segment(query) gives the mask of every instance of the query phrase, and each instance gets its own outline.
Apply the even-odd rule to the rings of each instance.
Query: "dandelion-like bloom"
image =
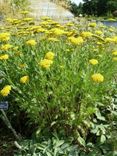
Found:
[[[113,61],[117,61],[117,57],[113,57]]]
[[[90,59],[89,62],[90,64],[94,65],[98,64],[98,60],[94,59]]]
[[[8,41],[10,38],[10,33],[6,33],[8,32],[4,33],[0,33],[0,41]]]
[[[53,63],[53,61],[52,60],[44,59],[42,60],[41,60],[39,64],[40,64],[41,67],[48,69]]]
[[[29,76],[24,76],[20,78],[20,83],[23,83],[24,84],[29,82]]]
[[[29,40],[26,42],[26,44],[32,46],[34,46],[38,43],[33,39]]]
[[[91,23],[87,26],[92,27],[96,27],[96,23]]]
[[[93,34],[90,32],[83,31],[81,34],[82,37],[87,38],[91,37]]]
[[[104,81],[104,76],[103,75],[99,73],[96,73],[91,76],[91,77],[94,82],[100,83]]]
[[[105,38],[105,42],[110,43],[117,43],[117,36],[115,36],[111,38]]]
[[[54,28],[52,29],[51,30],[51,31],[54,35],[59,36],[66,34],[65,33],[65,31],[58,28]]]
[[[10,57],[9,56],[8,54],[3,54],[5,55],[0,55],[0,60],[6,60]]]
[[[98,35],[102,35],[104,33],[102,31],[98,30],[94,32]]]
[[[10,95],[11,87],[10,85],[7,85],[0,91],[1,95],[5,97],[6,95],[7,97],[9,93]]]
[[[116,56],[117,56],[117,51],[112,52],[113,55]]]
[[[114,36],[113,38],[113,42],[116,43],[117,43],[117,36]]]
[[[11,44],[5,44],[1,46],[1,50],[7,51],[8,50],[13,47],[12,46]]]
[[[48,52],[47,54],[46,52],[45,59],[52,60],[54,59],[55,54],[52,52]]]
[[[79,45],[83,43],[84,41],[82,37],[76,37],[78,38],[73,37],[69,37],[68,39],[71,43],[75,45]]]

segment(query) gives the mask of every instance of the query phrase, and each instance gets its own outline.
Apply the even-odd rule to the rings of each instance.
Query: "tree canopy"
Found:
[[[111,14],[115,11],[117,10],[117,0],[83,0],[83,1],[82,5],[80,2],[79,6],[75,5],[77,4],[71,3],[71,9],[72,7],[71,11],[76,15],[80,12],[81,13],[89,15],[102,16],[109,14]]]

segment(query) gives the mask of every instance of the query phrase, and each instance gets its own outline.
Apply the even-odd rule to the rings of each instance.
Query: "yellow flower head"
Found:
[[[33,39],[29,40],[26,42],[26,44],[32,46],[34,46],[38,43]]]
[[[89,27],[96,27],[96,23],[91,23],[90,22]]]
[[[10,33],[0,33],[0,41],[8,41],[10,38]]]
[[[20,78],[20,83],[23,83],[24,84],[29,82],[29,76],[24,76]]]
[[[94,32],[98,35],[102,35],[104,33],[102,31],[98,30]]]
[[[112,52],[113,55],[116,56],[117,56],[117,51]]]
[[[26,64],[19,64],[20,69],[21,68],[25,68],[26,66]]]
[[[4,51],[11,49],[9,48],[12,48],[12,45],[10,44],[5,44],[1,46],[1,50],[5,50]]]
[[[52,60],[44,59],[42,60],[41,60],[39,64],[40,64],[41,67],[48,69],[53,63],[53,61]]]
[[[6,60],[10,57],[9,56],[8,54],[3,54],[5,55],[0,55],[0,60]]]
[[[117,43],[117,36],[114,36],[113,38],[113,42],[116,43]]]
[[[98,45],[102,45],[103,43],[98,41],[97,44]]]
[[[99,83],[104,81],[104,78],[102,74],[98,73],[94,74],[91,76],[91,77],[93,81]]]
[[[117,61],[117,57],[113,57],[113,61]]]
[[[54,35],[59,36],[66,34],[65,33],[65,31],[58,28],[54,28],[52,29],[51,30],[51,31]]]
[[[54,59],[55,54],[52,52],[48,52],[47,54],[46,52],[45,59],[52,60]]]
[[[82,37],[87,38],[91,37],[93,34],[91,32],[87,32],[83,31],[81,34]]]
[[[94,59],[90,59],[92,60],[89,60],[89,63],[93,65],[94,65],[98,64],[98,60]]]
[[[76,37],[78,38],[73,37],[69,37],[68,39],[71,43],[75,45],[79,45],[83,43],[84,41],[82,37]]]
[[[9,94],[11,90],[11,86],[10,85],[6,85],[0,92],[2,96],[8,96],[8,94]]]
[[[105,42],[110,43],[110,42],[114,42],[113,38],[111,38],[107,37],[106,39],[105,37]]]

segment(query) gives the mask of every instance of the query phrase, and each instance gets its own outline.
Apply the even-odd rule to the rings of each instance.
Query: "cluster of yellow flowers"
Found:
[[[26,11],[22,11],[23,19],[13,19],[9,18],[6,20],[8,23],[5,30],[3,27],[0,27],[0,30],[2,30],[2,33],[0,33],[0,65],[8,62],[3,60],[9,60],[8,63],[13,59],[18,63],[16,63],[17,69],[21,72],[22,71],[21,75],[23,75],[18,81],[22,84],[28,84],[29,80],[32,79],[28,75],[27,69],[31,66],[24,60],[28,58],[32,60],[32,53],[34,53],[33,58],[32,65],[34,60],[37,63],[39,59],[39,66],[45,69],[50,69],[54,61],[55,53],[59,55],[57,50],[53,47],[57,45],[58,49],[60,45],[60,51],[64,51],[68,54],[73,54],[75,65],[75,57],[80,54],[83,59],[87,55],[86,61],[87,65],[93,72],[90,73],[90,78],[92,82],[99,83],[103,82],[106,78],[105,73],[104,75],[100,74],[104,72],[99,67],[101,63],[100,57],[103,57],[103,53],[105,47],[108,46],[108,52],[112,51],[111,53],[107,53],[109,56],[112,63],[116,65],[117,57],[117,51],[112,49],[114,48],[110,45],[117,45],[117,37],[114,33],[115,29],[113,28],[108,28],[108,33],[113,32],[109,37],[106,27],[102,25],[98,26],[98,24],[94,23],[88,23],[86,29],[81,27],[80,25],[73,22],[69,22],[62,25],[55,21],[47,17],[42,18],[42,22],[38,25],[33,24],[34,19],[26,16],[30,12]],[[0,92],[2,96],[8,96],[11,90],[11,86],[7,84]],[[49,50],[42,58],[42,53],[39,52]],[[12,38],[18,37],[17,41],[13,43]],[[63,69],[64,67],[64,62],[62,65],[61,61],[59,67]],[[33,52],[32,47],[36,47]],[[66,56],[61,55],[61,59]],[[82,61],[79,57],[79,62]],[[98,68],[101,70],[94,70]],[[19,44],[21,39],[21,45]],[[72,59],[69,56],[68,59]],[[25,50],[26,46],[28,48]],[[39,46],[37,46],[38,44],[39,42]],[[25,51],[25,55],[24,52],[22,52]],[[43,42],[43,47],[42,45]],[[56,52],[51,52],[54,51]]]
[[[34,46],[38,43],[33,39],[31,39],[27,41],[26,44],[32,46]]]
[[[82,37],[76,37],[78,38],[74,37],[69,37],[68,39],[72,44],[77,45],[81,45],[84,41]]]
[[[99,73],[96,73],[91,76],[93,81],[99,83],[104,81],[104,76],[103,75]]]
[[[55,56],[53,52],[50,52],[46,53],[46,54],[44,59],[39,62],[41,63],[39,63],[41,67],[48,69],[53,63],[54,56]]]
[[[0,41],[8,41],[10,38],[10,33],[6,33],[8,32],[4,33],[0,33]]]
[[[0,60],[6,60],[10,57],[9,56],[8,54],[2,54],[4,55],[0,55]]]
[[[26,76],[21,77],[20,79],[20,83],[24,84],[29,82],[29,76],[26,75]]]
[[[93,65],[94,65],[98,64],[98,60],[94,59],[90,59],[92,60],[89,60],[89,63]]]
[[[2,96],[8,96],[8,94],[9,94],[11,90],[11,86],[10,85],[6,85],[0,92]]]

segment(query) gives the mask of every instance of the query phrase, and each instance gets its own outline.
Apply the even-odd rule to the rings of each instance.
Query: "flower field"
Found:
[[[80,147],[85,147],[86,146],[89,133],[93,136],[90,138],[90,142],[94,142],[93,138],[94,134],[103,143],[109,138],[110,124],[113,120],[110,116],[112,115],[112,105],[114,105],[113,98],[116,94],[117,90],[116,78],[117,74],[117,29],[113,27],[107,27],[101,24],[98,24],[81,19],[81,21],[69,22],[61,24],[47,17],[44,17],[38,22],[31,18],[25,15],[18,19],[6,18],[5,25],[0,27],[0,101],[8,101],[11,109],[18,106],[18,111],[24,111],[30,120],[30,122],[36,125],[40,136],[44,135],[48,133],[51,135],[55,132],[62,136],[72,137],[75,142],[77,142]],[[113,107],[113,111],[116,112],[117,107]],[[28,12],[23,12],[21,14],[25,14]]]

